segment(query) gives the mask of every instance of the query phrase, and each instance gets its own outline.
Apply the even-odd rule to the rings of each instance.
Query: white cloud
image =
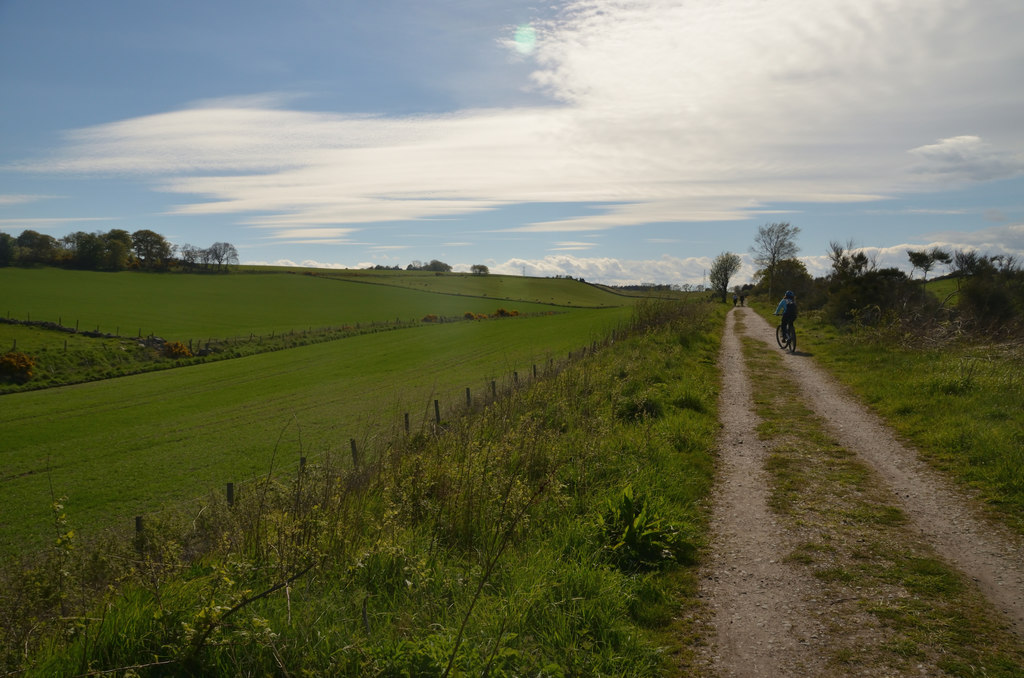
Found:
[[[44,195],[18,194],[0,194],[0,207],[14,205],[23,205],[57,198],[60,196]]]
[[[66,229],[67,225],[81,222],[104,221],[112,221],[113,219],[102,217],[56,217],[54,218],[35,218],[13,219],[0,219],[0,227],[7,228],[17,228],[38,230],[57,229],[57,228]]]
[[[853,3],[837,0],[579,0],[511,45],[537,61],[533,84],[551,97],[552,105],[532,108],[464,110],[445,115],[391,117],[289,110],[281,97],[204,101],[189,108],[76,130],[54,156],[13,167],[22,171],[132,174],[151,180],[159,190],[191,198],[168,211],[177,216],[234,215],[240,225],[301,233],[313,227],[418,220],[473,214],[514,203],[603,203],[604,209],[511,228],[520,232],[592,232],[645,224],[736,220],[764,214],[772,203],[865,201],[907,190],[929,190],[963,181],[995,179],[1021,172],[1024,143],[1018,112],[1024,108],[1024,47],[1018,38],[1024,22],[1019,0],[863,0]]]
[[[1024,173],[1024,154],[1010,153],[996,149],[977,136],[967,135],[940,140],[936,143],[913,148],[910,153],[919,159],[919,164],[913,169],[920,174],[944,178],[960,184],[965,181],[985,181],[1008,178]]]

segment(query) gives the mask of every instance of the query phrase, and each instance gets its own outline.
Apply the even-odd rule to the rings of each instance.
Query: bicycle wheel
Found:
[[[779,348],[785,348],[787,344],[783,341],[782,330],[782,325],[778,325],[776,331],[776,337]]]
[[[791,353],[795,353],[796,349],[797,342],[795,328],[790,328],[788,340],[788,348]]]

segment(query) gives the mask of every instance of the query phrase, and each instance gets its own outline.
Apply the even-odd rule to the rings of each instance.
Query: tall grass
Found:
[[[270,474],[233,507],[213,498],[193,512],[147,528],[133,543],[38,562],[25,572],[7,572],[2,595],[4,668],[32,675],[78,675],[112,670],[143,675],[660,675],[667,659],[656,643],[676,621],[670,612],[694,597],[693,576],[683,577],[704,540],[703,502],[712,478],[712,442],[716,431],[714,362],[721,316],[696,303],[639,324],[634,335],[527,389],[515,390],[474,413],[387,443],[354,468],[350,459],[331,454],[289,479]],[[65,562],[65,614],[57,614],[53,572],[58,562]]]

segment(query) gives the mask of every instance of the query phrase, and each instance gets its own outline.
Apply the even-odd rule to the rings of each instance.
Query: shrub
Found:
[[[27,354],[20,352],[8,352],[0,357],[0,378],[6,378],[17,383],[25,383],[33,377],[33,370],[36,365],[35,358]]]
[[[166,357],[174,359],[192,357],[192,353],[187,346],[177,341],[170,342],[167,342],[164,346],[164,353]]]
[[[422,317],[422,322],[438,322],[439,320],[438,316],[434,314],[429,314]]]
[[[515,310],[508,310],[504,308],[498,308],[493,315],[495,317],[511,317],[518,316],[519,312]]]

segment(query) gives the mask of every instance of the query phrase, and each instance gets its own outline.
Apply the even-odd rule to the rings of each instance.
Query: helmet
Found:
[[[794,293],[791,291],[787,291],[785,294],[785,298],[790,299],[794,298]]]

